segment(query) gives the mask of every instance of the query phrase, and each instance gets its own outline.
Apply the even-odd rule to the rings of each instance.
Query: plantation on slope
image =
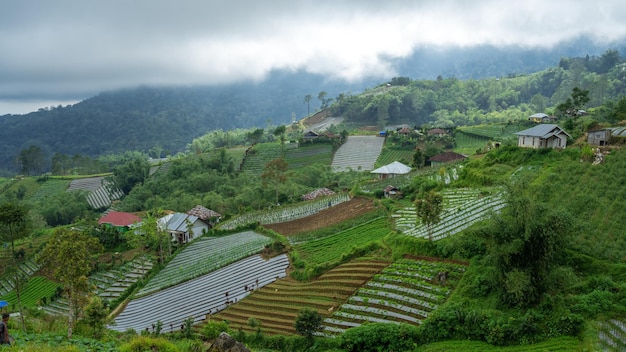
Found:
[[[157,291],[197,277],[213,271],[250,255],[261,251],[265,245],[271,242],[270,238],[250,231],[246,231],[222,237],[200,237],[191,243],[175,257],[136,294],[139,295],[146,295]]]
[[[343,302],[372,277],[386,267],[390,263],[383,261],[361,260],[354,260],[330,270],[319,277],[308,282],[302,282],[289,278],[279,280],[259,290],[225,310],[210,317],[213,320],[220,321],[227,320],[231,329],[239,329],[253,333],[256,329],[248,324],[250,318],[256,319],[260,324],[261,332],[268,334],[277,334],[288,335],[296,333],[294,323],[300,309],[305,308],[313,309],[323,316],[327,317]]]
[[[270,229],[282,235],[287,237],[302,233],[309,232],[337,224],[344,221],[372,211],[376,209],[372,200],[364,197],[354,197],[348,201],[335,205],[328,209],[324,209],[317,213],[300,219],[279,223],[264,225],[265,228]]]
[[[384,142],[384,138],[373,136],[349,136],[342,146],[336,151],[331,165],[334,171],[346,171],[351,170],[358,171],[373,170],[376,161],[381,153]]]
[[[116,318],[114,323],[110,328],[119,331],[130,329],[140,332],[150,328],[160,320],[163,324],[165,331],[179,330],[182,323],[189,318],[193,319],[194,323],[198,323],[204,320],[206,315],[223,309],[249,295],[252,290],[256,290],[286,275],[286,270],[290,264],[285,254],[266,260],[257,255],[251,256],[197,278],[155,293],[139,298],[131,300]]]

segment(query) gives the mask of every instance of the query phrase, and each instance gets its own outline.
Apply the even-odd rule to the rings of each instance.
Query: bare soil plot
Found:
[[[287,222],[265,225],[264,227],[272,230],[284,236],[289,236],[316,230],[333,225],[369,212],[375,210],[375,206],[370,198],[356,197],[349,201],[338,204],[307,217]]]

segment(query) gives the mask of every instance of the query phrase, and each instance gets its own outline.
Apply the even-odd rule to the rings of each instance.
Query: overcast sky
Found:
[[[626,37],[626,7],[622,0],[568,1],[521,0],[517,1],[487,0],[356,0],[352,1],[242,0],[215,1],[209,0],[1,0],[0,5],[0,114],[29,112],[44,106],[73,103],[106,90],[142,85],[185,84],[221,84],[250,79],[261,80],[270,69],[304,70],[338,79],[357,80],[366,76],[386,78],[394,77],[393,67],[386,60],[408,56],[414,48],[455,45],[466,46],[481,44],[535,46],[549,46],[584,34],[604,43]]]

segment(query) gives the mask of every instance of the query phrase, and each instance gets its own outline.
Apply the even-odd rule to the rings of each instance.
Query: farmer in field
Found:
[[[2,320],[0,323],[0,345],[11,345],[11,341],[12,339],[8,333],[8,322],[10,317],[9,313],[2,313]]]

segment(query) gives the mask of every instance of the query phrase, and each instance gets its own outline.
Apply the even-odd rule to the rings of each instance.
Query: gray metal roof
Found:
[[[539,118],[548,117],[548,115],[544,113],[537,113],[530,116],[531,117],[535,117]]]
[[[168,231],[187,232],[187,220],[191,224],[195,223],[198,218],[197,216],[180,213],[174,213],[167,223],[167,227]]]
[[[531,128],[515,133],[517,135],[536,137],[547,138],[553,135],[557,134],[561,132],[565,133],[568,137],[572,137],[556,124],[540,124]]]
[[[626,127],[613,127],[615,128],[610,128],[611,132],[611,133],[613,136],[626,137]]]

